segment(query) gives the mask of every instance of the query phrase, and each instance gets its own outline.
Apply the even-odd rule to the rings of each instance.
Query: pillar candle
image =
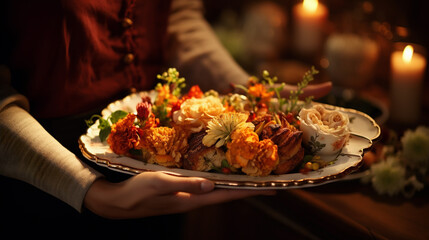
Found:
[[[322,4],[317,1],[319,0],[305,0],[301,3],[297,3],[293,8],[294,26],[294,34],[293,39],[295,47],[298,52],[302,54],[307,55],[314,53],[320,48],[323,38],[323,29],[326,23],[328,15],[328,9]]]
[[[392,120],[399,123],[410,124],[416,123],[420,117],[421,97],[424,73],[426,66],[426,58],[421,54],[414,52],[414,49],[412,45],[407,45],[405,48],[393,51],[391,54],[391,114]]]

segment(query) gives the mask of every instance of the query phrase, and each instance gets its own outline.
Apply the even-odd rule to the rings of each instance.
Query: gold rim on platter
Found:
[[[345,179],[345,177],[358,170],[363,165],[363,153],[372,146],[373,142],[378,140],[381,134],[381,130],[378,124],[368,115],[357,110],[344,108],[323,104],[325,108],[338,110],[348,115],[351,120],[349,127],[351,131],[351,136],[349,142],[338,156],[334,164],[327,166],[316,171],[312,171],[306,174],[300,173],[291,173],[279,175],[270,175],[266,177],[254,177],[245,175],[216,173],[210,172],[203,172],[174,168],[169,168],[154,164],[150,164],[136,159],[118,155],[112,152],[106,142],[101,143],[98,137],[98,132],[97,123],[90,127],[87,132],[79,138],[78,143],[84,157],[103,167],[128,174],[135,175],[143,172],[152,171],[157,171],[176,176],[193,177],[202,177],[212,180],[219,188],[252,189],[280,189],[310,187]],[[132,111],[142,96],[150,94],[146,92],[141,92],[132,94],[123,99],[111,103],[107,108],[102,111],[102,115],[105,116],[119,109],[128,111]]]

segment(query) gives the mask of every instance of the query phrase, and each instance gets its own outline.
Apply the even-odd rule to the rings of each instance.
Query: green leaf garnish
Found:
[[[222,160],[221,164],[221,168],[230,168],[231,167],[227,160],[223,159],[225,160]]]
[[[101,129],[99,135],[100,141],[103,142],[106,140],[109,135],[111,131],[111,126],[107,126],[107,127]]]
[[[114,112],[106,119],[99,115],[93,115],[89,120],[85,120],[86,123],[88,127],[92,126],[96,120],[93,119],[97,119],[99,122],[98,129],[100,129],[99,137],[101,142],[104,142],[107,138],[111,131],[111,123],[113,124],[117,122],[128,115],[128,112],[122,110],[118,110]]]
[[[110,120],[112,123],[116,123],[117,122],[121,119],[127,116],[128,114],[128,112],[122,110],[118,110],[114,112],[110,115]]]

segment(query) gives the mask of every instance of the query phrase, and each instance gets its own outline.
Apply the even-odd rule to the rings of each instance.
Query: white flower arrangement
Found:
[[[420,126],[415,129],[415,131],[409,130],[406,131],[401,139],[403,149],[402,154],[402,158],[407,166],[415,170],[426,172],[428,168],[429,160],[429,128],[422,126]]]
[[[371,183],[376,192],[381,195],[385,195],[394,196],[402,193],[406,197],[412,197],[418,191],[423,190],[429,167],[429,128],[424,126],[420,126],[413,130],[406,130],[400,141],[394,140],[384,146],[377,162],[373,163],[370,167],[368,175],[361,180],[365,183]]]
[[[386,160],[377,162],[371,166],[371,175],[370,180],[375,190],[381,195],[386,194],[390,196],[396,195],[396,194],[400,193],[405,185],[406,180],[405,177],[406,171],[404,167],[400,163],[398,158],[393,156],[389,156]]]
[[[230,136],[233,131],[243,128],[247,127],[253,130],[255,126],[250,122],[246,122],[248,115],[243,113],[230,112],[226,113],[223,113],[215,117],[208,122],[208,126],[207,133],[202,140],[202,142],[205,146],[210,147],[214,145],[218,148],[226,144],[230,140]]]

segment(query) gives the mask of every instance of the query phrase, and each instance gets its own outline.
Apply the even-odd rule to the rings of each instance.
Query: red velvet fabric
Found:
[[[8,14],[7,23],[15,42],[11,52],[10,65],[13,74],[12,79],[13,85],[21,92],[29,98],[31,113],[37,117],[45,118],[66,116],[89,110],[104,104],[132,88],[143,90],[152,88],[164,59],[163,49],[166,39],[166,31],[170,2],[162,0],[153,1],[149,0],[132,1],[128,0],[74,0],[70,1],[49,0],[47,1],[12,1]],[[129,18],[132,22],[131,26],[123,26],[124,18]],[[130,53],[135,57],[130,63],[123,59]]]

